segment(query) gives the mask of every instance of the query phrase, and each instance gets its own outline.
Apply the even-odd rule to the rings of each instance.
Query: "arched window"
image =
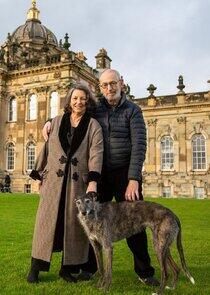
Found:
[[[192,164],[193,170],[206,169],[206,150],[205,139],[203,135],[201,134],[197,134],[192,137]]]
[[[17,119],[17,105],[15,97],[11,97],[13,98],[10,98],[8,105],[8,121],[16,121]]]
[[[7,146],[7,151],[6,155],[7,153],[6,157],[7,155],[6,164],[6,170],[14,170],[14,145],[13,143],[9,143]]]
[[[34,169],[35,161],[35,144],[32,142],[30,142],[27,146],[27,170],[30,170]]]
[[[51,93],[50,102],[49,117],[52,118],[53,118],[58,115],[58,92],[53,92]]]
[[[161,140],[161,170],[172,170],[174,167],[174,158],[173,145],[173,141],[171,137],[169,136],[163,136]]]
[[[28,102],[28,120],[36,120],[37,116],[37,96],[34,94],[33,94],[29,97]]]

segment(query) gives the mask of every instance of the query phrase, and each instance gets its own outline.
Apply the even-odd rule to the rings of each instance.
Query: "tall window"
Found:
[[[192,141],[192,150],[193,170],[206,169],[206,154],[205,139],[203,135],[201,134],[197,134],[193,136]]]
[[[171,198],[171,187],[169,186],[164,186],[163,189],[163,197],[169,198],[170,196]]]
[[[9,170],[14,170],[14,145],[13,143],[9,143],[7,146],[7,154],[6,169]]]
[[[17,119],[17,105],[16,100],[13,96],[12,98],[10,98],[8,106],[8,121],[16,121]]]
[[[34,94],[33,94],[29,97],[28,104],[28,120],[35,120],[37,117],[37,96]]]
[[[35,144],[32,142],[30,142],[27,147],[27,170],[31,170],[34,169],[35,161]]]
[[[173,145],[173,141],[170,136],[164,136],[161,141],[161,170],[172,170],[174,167],[174,158]]]
[[[58,115],[58,92],[52,92],[51,95],[50,100],[50,104],[49,117],[52,118],[53,118]]]

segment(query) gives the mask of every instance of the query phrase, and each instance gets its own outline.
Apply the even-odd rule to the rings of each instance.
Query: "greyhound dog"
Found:
[[[99,273],[101,277],[97,287],[107,290],[111,284],[112,274],[112,243],[119,240],[123,239],[138,233],[147,227],[152,230],[154,248],[161,268],[161,280],[159,290],[152,295],[162,295],[165,288],[170,288],[166,284],[168,277],[168,267],[172,270],[173,276],[172,289],[174,289],[178,280],[179,268],[171,256],[170,249],[172,242],[176,240],[178,252],[180,257],[182,269],[193,285],[195,282],[187,268],[184,255],[181,239],[181,225],[177,216],[170,210],[159,204],[147,201],[123,202],[118,203],[108,202],[100,204],[97,200],[97,194],[93,192],[89,192],[84,196],[76,199],[76,205],[79,211],[78,216],[79,220],[85,231],[95,252]]]

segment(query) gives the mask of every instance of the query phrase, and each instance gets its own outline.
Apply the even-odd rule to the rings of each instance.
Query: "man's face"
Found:
[[[101,92],[104,96],[110,105],[114,106],[117,105],[120,99],[121,95],[122,85],[122,81],[118,78],[117,74],[113,71],[107,71],[103,73],[100,78],[100,88]]]

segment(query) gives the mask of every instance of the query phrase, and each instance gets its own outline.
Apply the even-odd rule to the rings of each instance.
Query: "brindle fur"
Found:
[[[140,232],[147,227],[152,230],[154,248],[161,268],[161,280],[160,287],[156,294],[161,295],[165,289],[168,276],[168,267],[172,270],[173,276],[172,289],[174,289],[178,280],[179,268],[171,256],[170,249],[172,242],[176,240],[179,254],[183,271],[194,285],[194,280],[187,268],[181,241],[181,225],[177,216],[170,210],[159,204],[146,201],[124,202],[117,203],[109,202],[101,204],[97,201],[97,195],[91,192],[76,200],[76,204],[79,212],[78,217],[94,249],[97,261],[99,273],[101,277],[97,287],[104,289],[108,289],[111,283],[112,275],[112,258],[113,250],[112,243],[128,237]]]

